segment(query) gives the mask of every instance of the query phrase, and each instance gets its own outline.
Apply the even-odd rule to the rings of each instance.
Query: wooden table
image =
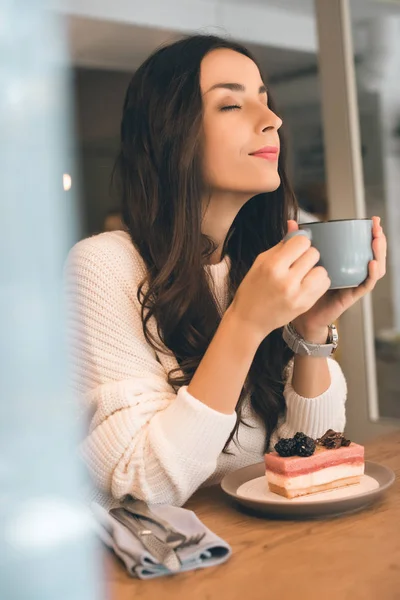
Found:
[[[232,546],[233,555],[227,562],[219,566],[146,581],[130,578],[111,553],[105,553],[105,579],[108,600],[162,600],[166,599],[183,600],[262,600],[271,598],[278,600],[400,600],[400,431],[366,443],[366,458],[383,464],[395,470],[397,480],[382,501],[359,513],[325,520],[303,521],[276,521],[252,516],[241,510],[217,487],[200,489],[185,506],[193,509],[204,523]]]

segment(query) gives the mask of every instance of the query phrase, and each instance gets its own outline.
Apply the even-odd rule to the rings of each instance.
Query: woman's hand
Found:
[[[259,254],[238,288],[229,310],[245,332],[259,343],[272,331],[291,321],[311,309],[329,288],[330,281],[325,268],[315,266],[320,257],[319,252],[311,246],[310,240],[304,236],[296,236],[285,242],[283,240],[269,250]],[[288,233],[295,230],[299,227],[296,222],[290,221],[288,225]]]
[[[373,238],[372,247],[374,255],[374,260],[370,261],[368,269],[369,273],[368,278],[356,288],[329,290],[307,311],[292,321],[295,328],[302,337],[308,341],[316,343],[325,343],[327,336],[327,326],[335,321],[349,308],[365,295],[373,290],[378,280],[382,278],[386,272],[386,265],[387,243],[386,237],[380,224],[380,217],[373,216]],[[291,230],[295,230],[294,221],[289,221]]]

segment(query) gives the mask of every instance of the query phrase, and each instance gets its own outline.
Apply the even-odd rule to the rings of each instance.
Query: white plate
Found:
[[[282,497],[270,491],[266,480],[264,462],[253,465],[240,469],[225,476],[221,483],[222,489],[240,504],[270,516],[284,518],[316,518],[357,511],[367,506],[382,496],[385,491],[392,485],[395,479],[394,473],[387,467],[371,462],[365,461],[365,474],[362,478],[360,483],[342,488],[317,493],[292,499]]]

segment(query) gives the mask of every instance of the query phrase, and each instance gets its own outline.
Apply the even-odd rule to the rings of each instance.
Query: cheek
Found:
[[[243,169],[245,156],[242,149],[245,145],[243,134],[238,127],[232,127],[225,123],[216,125],[214,122],[214,126],[205,129],[204,142],[204,157],[203,161],[206,179],[209,185],[219,187],[223,186],[235,179],[235,174],[239,169]]]
[[[214,119],[204,123],[203,168],[204,178],[208,187],[221,190],[242,191],[256,193],[272,191],[278,187],[280,182],[276,164],[259,158],[249,157],[248,152],[254,145],[254,135],[249,134],[249,125],[240,123],[240,119],[230,119]]]

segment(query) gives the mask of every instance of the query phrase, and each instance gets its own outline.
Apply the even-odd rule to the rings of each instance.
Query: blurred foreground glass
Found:
[[[0,0],[0,338],[0,599],[5,600],[97,600],[101,598],[96,563],[98,549],[80,493],[86,477],[76,451],[81,428],[74,399],[68,394],[62,299],[62,267],[72,234],[73,211],[71,191],[65,194],[62,183],[68,157],[70,124],[68,94],[68,67],[62,27],[54,16],[44,11],[42,0]]]
[[[374,418],[400,419],[400,204],[399,200],[400,186],[400,4],[385,0],[366,3],[350,0],[353,22],[353,36],[355,44],[355,62],[357,79],[366,207],[367,216],[379,215],[388,240],[387,274],[378,284],[372,295],[375,338],[378,391],[378,404]]]

